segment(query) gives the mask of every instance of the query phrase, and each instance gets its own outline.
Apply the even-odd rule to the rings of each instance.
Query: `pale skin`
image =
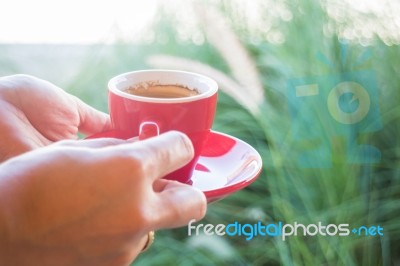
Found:
[[[183,133],[171,132],[139,142],[110,139],[76,140],[78,131],[90,134],[108,129],[110,125],[108,116],[92,108],[50,83],[28,76],[12,76],[0,78],[0,255],[0,265],[128,265],[136,258],[147,242],[148,231],[183,226],[193,219],[200,220],[205,214],[207,205],[204,194],[193,187],[160,178],[190,161],[193,155],[193,148],[189,139]]]

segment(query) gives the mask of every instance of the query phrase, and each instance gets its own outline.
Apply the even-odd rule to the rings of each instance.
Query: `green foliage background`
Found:
[[[283,2],[292,15],[290,20],[276,19],[271,27],[280,31],[286,39],[281,43],[273,43],[245,26],[246,18],[232,1],[203,1],[200,3],[213,6],[221,12],[250,56],[257,69],[264,91],[265,99],[259,107],[261,111],[257,116],[238,103],[234,96],[221,90],[214,129],[240,138],[254,146],[262,156],[264,164],[263,172],[257,181],[247,188],[223,200],[210,205],[203,223],[219,224],[237,221],[241,223],[255,223],[259,220],[265,223],[318,223],[348,223],[355,226],[366,225],[381,225],[384,229],[384,236],[312,237],[296,236],[283,241],[279,238],[257,237],[247,242],[243,237],[187,237],[187,228],[157,232],[156,241],[149,251],[139,256],[134,265],[396,265],[400,263],[400,159],[399,127],[400,113],[400,49],[398,45],[386,42],[377,36],[372,36],[368,45],[362,45],[356,40],[343,40],[337,31],[329,34],[324,33],[324,26],[330,19],[324,7],[327,2],[302,0]],[[358,141],[375,145],[382,153],[381,162],[371,165],[347,164],[345,152],[345,140],[339,138],[335,143],[332,169],[304,169],[297,165],[294,150],[298,148],[291,139],[290,118],[287,97],[287,80],[291,78],[313,76],[357,70],[351,67],[357,57],[367,50],[372,54],[361,67],[375,72],[378,80],[380,114],[383,126],[380,131],[362,135]],[[178,40],[179,22],[175,13],[160,8],[159,19],[155,21],[153,27],[155,37],[152,43],[133,44],[124,40],[112,45],[101,44],[88,46],[70,45],[0,45],[0,75],[25,72],[52,81],[96,108],[107,112],[106,83],[114,75],[133,70],[152,68],[147,59],[154,54],[166,54],[201,62],[231,76],[230,68],[220,53],[206,40],[199,44],[189,40],[184,42]],[[339,64],[344,43],[349,51],[347,63]],[[332,62],[331,67],[318,59],[318,54],[322,54]],[[269,6],[264,4],[265,18],[270,15]],[[320,126],[328,128],[328,121],[318,120]],[[316,111],[322,106],[315,106]]]

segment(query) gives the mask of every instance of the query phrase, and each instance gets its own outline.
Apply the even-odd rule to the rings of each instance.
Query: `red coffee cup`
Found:
[[[118,137],[126,139],[138,136],[139,140],[154,136],[172,130],[180,131],[186,134],[192,142],[195,153],[194,158],[185,166],[170,174],[165,177],[167,179],[175,180],[185,183],[190,183],[190,179],[205,142],[211,130],[216,108],[218,86],[215,81],[205,76],[194,73],[171,70],[145,70],[125,73],[117,76],[111,79],[108,84],[109,92],[109,107],[112,124],[114,129],[117,133]],[[196,90],[199,94],[191,96],[175,98],[165,98],[142,96],[134,95],[125,91],[130,88],[154,86],[155,85],[168,85],[184,87],[190,90]]]

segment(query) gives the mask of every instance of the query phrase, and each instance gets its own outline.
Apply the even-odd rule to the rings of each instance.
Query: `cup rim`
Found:
[[[110,79],[108,83],[108,91],[124,98],[130,99],[142,102],[163,103],[180,103],[196,101],[203,99],[208,98],[215,94],[218,90],[218,85],[216,81],[204,75],[192,72],[178,70],[160,69],[151,69],[147,70],[142,70],[126,72],[118,75]],[[189,75],[194,76],[203,80],[210,85],[208,90],[203,93],[197,95],[185,97],[177,98],[156,98],[141,96],[136,95],[125,92],[117,88],[116,84],[120,81],[127,78],[126,76],[143,73],[152,73],[169,73]],[[173,83],[168,85],[174,85]]]

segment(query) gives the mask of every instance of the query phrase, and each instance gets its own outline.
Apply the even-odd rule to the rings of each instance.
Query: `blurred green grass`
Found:
[[[274,26],[283,33],[286,41],[277,44],[265,41],[255,41],[249,29],[243,26],[245,17],[228,1],[210,1],[214,6],[221,11],[256,65],[265,94],[265,99],[261,106],[259,115],[255,115],[236,101],[234,96],[221,91],[214,129],[233,135],[244,140],[255,147],[263,156],[264,168],[259,179],[249,187],[221,201],[210,205],[206,216],[202,223],[254,223],[259,220],[265,223],[292,223],[296,221],[305,224],[326,223],[348,223],[353,226],[368,225],[380,225],[385,228],[383,237],[325,237],[321,236],[309,237],[297,236],[282,242],[279,238],[256,237],[250,242],[241,237],[187,237],[187,228],[159,231],[152,249],[137,258],[135,265],[377,265],[395,265],[400,263],[400,211],[400,146],[399,142],[400,98],[400,46],[388,45],[378,38],[374,38],[369,48],[372,54],[363,67],[373,71],[378,79],[380,115],[383,126],[381,130],[370,134],[364,134],[362,140],[379,148],[382,154],[381,162],[374,164],[350,164],[346,162],[345,139],[340,138],[335,142],[332,168],[301,168],[296,162],[296,144],[291,138],[291,118],[288,105],[287,79],[299,77],[307,77],[354,70],[350,66],[366,48],[354,41],[347,43],[350,53],[347,64],[337,64],[341,59],[341,41],[336,32],[330,35],[324,34],[323,26],[329,19],[320,1],[299,1],[286,3],[293,17],[290,21],[281,21]],[[0,45],[0,75],[24,72],[36,75],[52,81],[96,108],[107,112],[106,84],[111,77],[122,72],[150,68],[147,58],[156,54],[167,54],[199,61],[232,76],[229,65],[211,43],[205,42],[199,45],[192,42],[179,42],[176,22],[173,15],[164,14],[154,26],[156,34],[168,36],[167,41],[144,44],[119,43],[112,45],[71,46],[13,45]],[[318,59],[318,54],[324,54],[336,67],[328,66]],[[317,120],[321,128],[329,128],[329,121]],[[321,111],[324,101],[312,107]],[[267,5],[264,16],[268,16]]]

